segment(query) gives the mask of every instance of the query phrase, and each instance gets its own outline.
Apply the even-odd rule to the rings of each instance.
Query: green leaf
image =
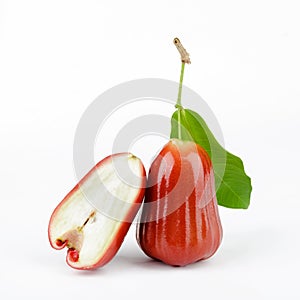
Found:
[[[187,109],[181,109],[174,112],[171,121],[171,138],[180,138],[183,140],[193,141],[206,150],[212,161],[214,171],[215,179],[216,193],[218,204],[230,208],[240,208],[247,209],[250,203],[250,196],[252,188],[250,177],[246,175],[242,160],[238,157],[225,150],[218,142],[210,130],[202,117],[194,111]]]

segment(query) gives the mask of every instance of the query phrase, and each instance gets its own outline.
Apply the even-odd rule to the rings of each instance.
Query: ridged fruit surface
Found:
[[[137,228],[137,240],[142,250],[149,256],[170,265],[182,266],[211,257],[217,250],[222,240],[222,228],[219,216],[215,192],[214,177],[211,160],[205,150],[193,142],[173,139],[167,143],[153,162],[149,171],[147,187],[141,218]]]

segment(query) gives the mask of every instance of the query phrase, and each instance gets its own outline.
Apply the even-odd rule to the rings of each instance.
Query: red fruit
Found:
[[[183,266],[203,259],[207,259],[215,253],[219,246],[222,238],[222,229],[216,200],[213,171],[211,161],[205,150],[193,142],[174,139],[167,143],[153,162],[149,172],[147,189],[140,223],[137,228],[137,240],[142,250],[149,256],[170,265]]]
[[[146,182],[145,170],[141,160],[129,153],[123,153],[110,156],[99,162],[74,188],[62,201],[56,208],[53,213],[49,222],[48,235],[51,246],[55,249],[61,249],[68,246],[67,262],[70,266],[76,269],[94,269],[102,266],[110,261],[114,256],[120,247],[129,228],[140,206],[144,196],[144,189]]]

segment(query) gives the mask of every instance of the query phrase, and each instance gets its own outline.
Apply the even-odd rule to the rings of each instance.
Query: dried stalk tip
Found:
[[[187,63],[189,64],[191,63],[190,59],[189,54],[183,46],[178,38],[174,38],[173,42],[176,47],[178,50],[181,56],[181,60],[183,63]]]

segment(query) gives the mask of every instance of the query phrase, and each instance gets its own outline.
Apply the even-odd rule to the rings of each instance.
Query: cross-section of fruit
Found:
[[[50,243],[53,248],[58,250],[67,247],[68,249],[66,261],[72,267],[78,269],[94,269],[102,266],[110,261],[118,251],[131,224],[136,214],[139,209],[144,196],[146,180],[146,176],[144,167],[140,159],[129,153],[119,153],[107,157],[101,161],[94,167],[87,174],[60,203],[54,211],[49,222],[48,233]]]

